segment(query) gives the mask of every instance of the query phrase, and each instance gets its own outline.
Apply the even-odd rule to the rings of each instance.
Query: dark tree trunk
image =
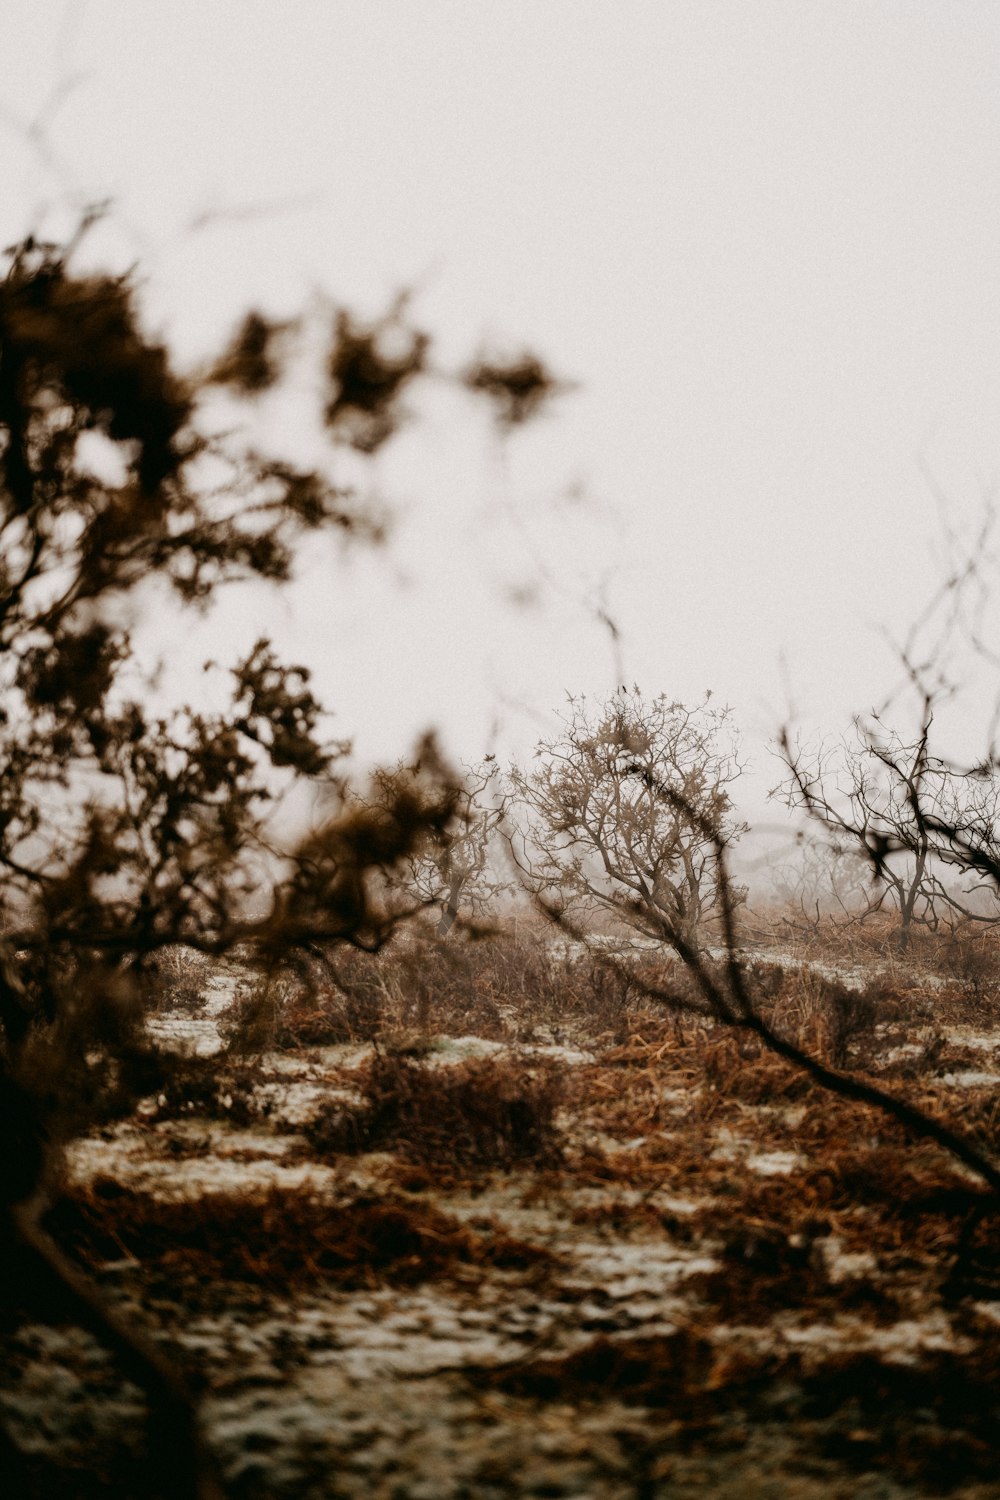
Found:
[[[437,931],[437,935],[442,938],[447,937],[459,915],[458,901],[463,882],[455,881],[450,886],[447,896],[442,904],[443,908]]]

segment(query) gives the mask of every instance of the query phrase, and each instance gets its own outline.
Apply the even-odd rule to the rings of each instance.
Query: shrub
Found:
[[[362,1103],[355,1105],[339,1100],[330,1101],[304,1130],[313,1149],[324,1155],[393,1148],[404,1160],[480,1169],[508,1169],[520,1163],[552,1163],[559,1158],[559,1137],[555,1116],[561,1093],[558,1076],[552,1066],[530,1067],[515,1061],[485,1059],[447,1066],[429,1064],[406,1057],[378,1055],[359,1074]]]

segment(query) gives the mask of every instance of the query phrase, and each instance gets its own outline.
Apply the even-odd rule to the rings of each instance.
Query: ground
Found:
[[[373,1040],[363,1040],[357,964],[342,992],[354,1001],[349,1017],[313,992],[281,997],[281,1021],[261,1030],[259,997],[233,1006],[235,970],[203,971],[153,1023],[163,1043],[191,1053],[169,1086],[69,1148],[64,1191],[47,1218],[52,1233],[114,1303],[174,1354],[198,1389],[208,1438],[232,1497],[358,1497],[441,1500],[457,1497],[845,1497],[884,1500],[939,1494],[977,1500],[1000,1495],[1000,1216],[970,1174],[878,1113],[825,1095],[783,1063],[717,1029],[675,1020],[563,952],[524,960],[524,983],[546,993],[526,1016],[480,954],[461,961],[476,1004],[458,1004],[461,975],[405,1001],[400,973],[420,972],[419,961],[379,961],[384,1010]],[[1000,1035],[984,985],[870,962],[862,980],[784,954],[754,975],[790,1027],[993,1148],[1000,1133]],[[0,1411],[29,1458],[36,1495],[151,1495],[142,1400],[95,1338],[73,1326],[26,1313],[4,1328]]]

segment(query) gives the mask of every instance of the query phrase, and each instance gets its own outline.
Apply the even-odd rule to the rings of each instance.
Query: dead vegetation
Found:
[[[50,1211],[47,1228],[91,1271],[122,1257],[137,1262],[147,1275],[170,1280],[182,1297],[196,1301],[198,1282],[235,1281],[282,1293],[323,1282],[346,1287],[368,1286],[382,1280],[398,1285],[414,1285],[431,1279],[473,1275],[487,1267],[521,1271],[552,1260],[546,1251],[518,1241],[487,1222],[470,1229],[425,1201],[364,1195],[333,1203],[306,1192],[273,1188],[259,1199],[240,1193],[215,1193],[176,1202],[129,1191],[109,1179],[100,1179],[69,1192]]]
[[[395,943],[373,955],[350,953],[291,976],[253,1047],[182,1059],[130,1124],[138,1154],[159,1155],[185,1190],[164,1193],[169,1176],[82,1175],[52,1208],[46,1227],[79,1265],[109,1289],[143,1302],[197,1383],[198,1360],[184,1355],[187,1322],[202,1316],[216,1329],[292,1319],[299,1304],[337,1298],[338,1318],[365,1304],[382,1310],[352,1323],[342,1356],[355,1360],[370,1335],[375,1369],[395,1300],[440,1298],[402,1315],[434,1349],[433,1324],[447,1304],[478,1329],[514,1316],[516,1332],[487,1362],[441,1332],[447,1374],[435,1376],[440,1423],[519,1435],[569,1422],[600,1484],[611,1484],[610,1451],[587,1424],[632,1424],[620,1458],[632,1494],[732,1492],[743,1467],[782,1474],[776,1492],[848,1495],[879,1482],[906,1500],[939,1493],[986,1500],[995,1470],[996,1391],[995,1312],[1000,1296],[996,1201],[942,1151],[868,1103],[839,1100],[753,1037],[653,1002],[647,980],[686,995],[684,971],[645,950],[629,956],[630,970],[556,949],[529,929],[474,941]],[[954,1080],[997,1068],[989,1030],[970,1032],[964,997],[897,968],[861,983],[761,958],[746,966],[756,1003],[776,1028],[861,1077],[885,1078],[904,1096],[997,1153],[997,1087]],[[274,1354],[273,1382],[309,1382],[314,1354],[308,1330]],[[112,1490],[138,1452],[134,1431],[105,1464]],[[501,1494],[519,1494],[517,1474],[496,1457],[482,1461]],[[196,1188],[198,1170],[216,1152],[232,1187]],[[382,1371],[378,1388],[409,1402],[415,1377]],[[221,1349],[212,1355],[212,1381],[243,1389]],[[304,1481],[277,1481],[262,1457],[273,1495],[304,1493]],[[911,995],[935,1011],[932,1024],[913,1021]],[[367,1469],[347,1494],[373,1494]],[[264,1378],[256,1365],[246,1378],[247,1401]]]
[[[562,1091],[559,1074],[551,1064],[528,1065],[514,1058],[476,1060],[437,1069],[405,1056],[377,1055],[353,1075],[361,1099],[357,1105],[336,1099],[324,1104],[304,1129],[309,1145],[319,1158],[346,1153],[393,1150],[402,1161],[427,1163],[450,1169],[510,1169],[518,1164],[555,1165],[560,1159],[560,1137],[555,1118]]]
[[[887,1472],[929,1494],[949,1494],[965,1484],[994,1480],[1000,1367],[995,1348],[973,1363],[950,1354],[926,1357],[915,1365],[888,1364],[871,1354],[847,1353],[820,1362],[803,1354],[750,1353],[712,1340],[689,1328],[664,1336],[626,1340],[597,1339],[566,1357],[538,1358],[495,1373],[491,1379],[501,1389],[535,1402],[570,1402],[581,1407],[611,1398],[649,1410],[670,1413],[674,1442],[650,1435],[646,1456],[648,1465],[671,1449],[706,1454],[719,1447],[738,1452],[750,1445],[752,1433],[780,1425],[795,1432],[798,1444],[813,1461],[831,1460],[860,1476]],[[658,1478],[670,1479],[670,1459],[658,1466]]]
[[[157,1092],[149,1096],[142,1106],[143,1116],[149,1122],[195,1117],[212,1121],[224,1121],[232,1125],[248,1125],[264,1121],[271,1112],[270,1100],[260,1094],[261,1069],[258,1064],[239,1058],[220,1060],[215,1057],[179,1057],[160,1079]]]
[[[288,1317],[306,1291],[344,1298],[443,1284],[450,1299],[492,1290],[495,1316],[532,1272],[518,1335],[536,1347],[493,1372],[493,1390],[543,1406],[617,1401],[667,1416],[654,1440],[688,1448],[712,1437],[720,1408],[748,1422],[824,1422],[828,1455],[942,1489],[986,1476],[997,1372],[976,1304],[998,1302],[996,1112],[992,1083],[963,1090],[955,1074],[981,1072],[955,1024],[996,1025],[998,939],[942,922],[886,860],[915,852],[914,876],[964,920],[974,916],[930,878],[924,855],[1000,884],[993,775],[957,771],[929,754],[930,696],[919,742],[869,732],[862,744],[907,791],[873,803],[860,782],[848,804],[783,741],[798,800],[835,831],[857,835],[904,920],[896,934],[873,921],[791,929],[805,955],[868,971],[858,983],[805,966],[744,962],[735,927],[747,893],[728,878],[724,853],[744,829],[728,792],[740,769],[726,709],[685,706],[620,688],[594,719],[578,697],[535,774],[513,779],[550,831],[522,868],[538,896],[595,901],[674,955],[594,954],[530,927],[436,944],[416,925],[393,941],[402,914],[391,876],[403,876],[414,908],[437,903],[450,931],[487,865],[459,847],[474,824],[465,788],[427,736],[412,767],[377,777],[381,797],[347,795],[344,755],[305,667],[283,664],[264,637],[214,681],[205,709],[148,702],[133,684],[130,620],[151,583],[183,609],[210,605],[225,582],[288,583],[300,549],[325,532],[381,539],[381,508],[350,477],[402,427],[411,390],[446,378],[492,403],[501,428],[519,427],[559,389],[536,357],[478,361],[448,376],[402,297],[375,322],[338,310],[323,331],[317,414],[332,446],[314,470],[262,449],[240,419],[216,429],[214,387],[225,387],[233,414],[280,383],[302,328],[251,314],[219,356],[188,372],[143,328],[137,280],[77,267],[91,214],[65,248],[28,237],[7,252],[0,294],[0,673],[4,690],[0,910],[0,1247],[14,1268],[8,1307],[44,1284],[31,1316],[79,1318],[146,1390],[151,1493],[221,1495],[193,1395],[150,1338],[102,1297],[106,1285],[168,1322],[181,1349],[192,1310],[227,1314],[248,1286]],[[806,1360],[781,1344],[816,1320],[868,1340],[932,1308],[952,1344],[899,1373],[867,1349]],[[244,964],[245,986],[224,1024],[221,1060],[171,1057],[164,1025],[205,1010],[213,960]],[[81,1172],[43,1212],[73,1141],[112,1161],[122,1141],[154,1171],[141,1189],[108,1172]],[[234,1140],[225,1164],[226,1190],[161,1191]],[[303,837],[281,836],[275,809],[316,794],[331,800]],[[498,1045],[492,1056],[435,1056],[434,1038],[472,1036]],[[0,1458],[30,1468],[5,1411],[0,1411]],[[85,437],[117,455],[106,481],[87,467]],[[429,851],[437,874],[429,888],[413,878]],[[581,848],[601,857],[605,877],[593,884]],[[682,1326],[635,1335],[670,1312]],[[303,1081],[304,1111],[280,1108]],[[259,1169],[253,1191],[238,1186],[244,1165]],[[366,1046],[361,1062],[322,1054]],[[579,1346],[595,1325],[619,1334]],[[650,1467],[635,1492],[655,1494]]]

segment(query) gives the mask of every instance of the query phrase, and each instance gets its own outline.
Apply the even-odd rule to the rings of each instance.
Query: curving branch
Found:
[[[671,1013],[709,1016],[716,1023],[755,1035],[765,1048],[809,1076],[819,1087],[848,1101],[870,1105],[920,1138],[931,1141],[972,1172],[995,1194],[1000,1195],[1000,1168],[967,1137],[925,1111],[877,1085],[830,1066],[776,1030],[758,1010],[747,981],[738,939],[739,888],[734,886],[728,868],[728,847],[724,836],[675,789],[660,781],[645,766],[634,764],[630,773],[654,791],[659,801],[697,822],[712,851],[723,949],[721,965],[712,963],[680,926],[661,915],[659,937],[671,948],[695,983],[698,999],[694,1003],[629,971],[627,975],[637,994],[665,1006]],[[538,895],[536,900],[549,919],[576,938],[585,937],[560,908]],[[627,972],[614,955],[596,953],[598,961],[620,973]]]

